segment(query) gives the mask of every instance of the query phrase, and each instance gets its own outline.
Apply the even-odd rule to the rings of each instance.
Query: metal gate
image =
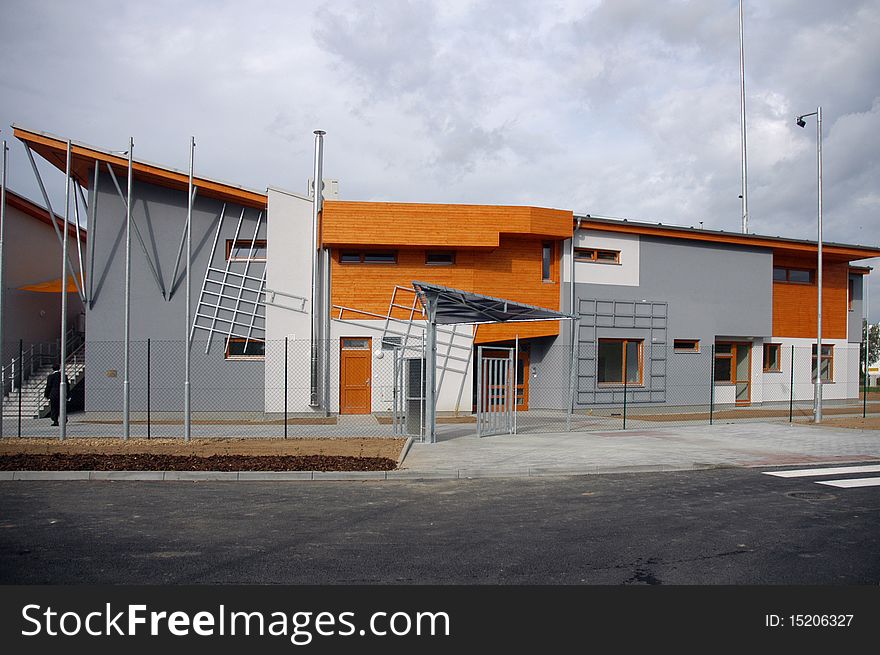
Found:
[[[516,406],[516,349],[478,346],[477,367],[477,437],[499,434],[514,434],[516,430],[515,416]],[[491,353],[484,353],[485,349]]]
[[[417,348],[393,347],[394,360],[393,373],[394,379],[392,397],[392,422],[394,434],[411,436],[420,439],[424,439],[424,406],[425,394],[424,355]]]

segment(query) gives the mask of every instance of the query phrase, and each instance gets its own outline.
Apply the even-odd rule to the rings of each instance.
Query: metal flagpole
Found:
[[[7,142],[3,139],[0,154],[0,198],[0,370],[5,365],[4,354],[4,341],[5,335],[3,329],[4,313],[3,315],[4,299],[4,239],[6,198]],[[0,380],[0,439],[3,435],[2,423],[3,411],[3,400],[5,393],[5,378]]]
[[[67,261],[68,253],[69,225],[68,220],[70,201],[71,147],[71,141],[68,140],[66,150],[66,181],[64,223],[63,228],[61,286],[61,334],[59,360],[60,369],[59,392],[59,412],[58,419],[60,427],[60,439],[64,440],[66,436],[67,406],[66,360],[67,350]]]
[[[741,190],[742,206],[742,234],[748,233],[748,219],[749,221],[747,186],[746,109],[745,84],[744,50],[743,29],[743,0],[740,0],[739,9],[740,64],[741,88],[741,141],[742,151],[741,155],[742,165],[742,186]]]
[[[128,152],[127,179],[126,214],[125,272],[124,291],[124,355],[123,366],[124,370],[123,387],[123,439],[128,440],[130,436],[130,328],[131,294],[130,290],[131,282],[131,204],[133,177],[132,173],[133,165],[133,138],[130,137]]]
[[[191,345],[190,341],[191,307],[191,289],[192,229],[193,189],[193,166],[195,142],[191,136],[189,164],[188,199],[186,226],[186,250],[187,254],[186,265],[185,319],[186,323],[185,338],[185,371],[184,394],[184,439],[188,442],[191,437],[191,390],[190,386],[191,368]]]
[[[822,190],[823,182],[822,159],[822,109],[820,105],[817,109],[817,157],[818,195],[818,274],[817,278],[818,292],[817,359],[816,396],[815,423],[822,423],[822,335],[823,269],[823,250],[822,215],[823,205]]]

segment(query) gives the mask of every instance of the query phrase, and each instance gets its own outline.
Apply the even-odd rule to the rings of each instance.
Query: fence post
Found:
[[[18,392],[19,390],[18,399],[17,431],[17,436],[21,439],[22,409],[22,398],[23,376],[23,340],[19,339],[19,352],[18,367],[19,379]]]
[[[288,438],[288,337],[285,336],[284,346],[285,350],[284,357],[284,438]]]
[[[714,402],[714,379],[715,357],[715,344],[712,344],[710,352],[710,409],[709,424],[713,426]]]
[[[624,382],[623,405],[623,425],[622,429],[626,430],[627,403],[627,373],[624,369]]]
[[[793,421],[793,404],[794,378],[795,356],[795,345],[792,343],[791,350],[790,375],[790,395],[789,418],[789,422],[792,423]]]
[[[146,393],[147,415],[147,440],[151,439],[151,339],[147,338],[147,370]]]

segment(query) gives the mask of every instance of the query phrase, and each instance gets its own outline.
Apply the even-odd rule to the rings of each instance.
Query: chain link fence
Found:
[[[816,370],[823,376],[823,419],[828,420],[880,415],[880,393],[863,393],[864,359],[860,344],[824,344],[821,358],[811,346],[720,342],[705,348],[682,349],[619,339],[579,345],[573,357],[568,345],[525,344],[516,354],[514,402],[483,390],[495,399],[492,411],[511,411],[515,433],[642,430],[681,426],[762,421],[808,421],[813,419]],[[318,345],[318,370],[328,372],[327,383],[311,388],[312,347],[308,340],[257,341],[216,339],[191,343],[191,437],[424,437],[424,363],[421,345],[384,343],[379,338],[349,337]],[[130,437],[184,437],[184,342],[148,340],[129,343]],[[70,367],[71,399],[67,435],[73,437],[122,437],[125,345],[118,341],[86,341],[78,367]],[[470,360],[444,371],[442,357],[438,357],[437,432],[439,440],[476,434],[478,393],[475,370],[476,348]],[[51,425],[49,402],[43,395],[45,379],[35,382],[37,399],[20,404],[21,384],[8,386],[4,402],[3,436],[58,437],[59,429]],[[327,401],[312,407],[313,392]],[[486,357],[500,356],[485,348]]]

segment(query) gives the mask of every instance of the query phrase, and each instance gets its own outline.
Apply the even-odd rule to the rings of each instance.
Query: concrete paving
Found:
[[[402,468],[412,476],[416,473],[456,472],[458,477],[557,475],[645,470],[681,470],[722,466],[766,466],[880,459],[880,431],[843,429],[801,424],[773,423],[742,423],[708,426],[695,426],[642,430],[501,435],[488,437],[462,436],[432,444],[413,444]]]
[[[413,443],[398,470],[386,472],[202,472],[2,472],[0,480],[66,479],[91,480],[121,479],[147,481],[181,480],[272,481],[292,480],[394,480],[532,477],[610,473],[677,471],[731,466],[752,467],[880,460],[880,431],[833,428],[803,424],[767,423],[735,423],[632,430],[580,432],[551,432],[494,436],[479,438],[469,432],[457,435],[443,434],[436,444]]]

